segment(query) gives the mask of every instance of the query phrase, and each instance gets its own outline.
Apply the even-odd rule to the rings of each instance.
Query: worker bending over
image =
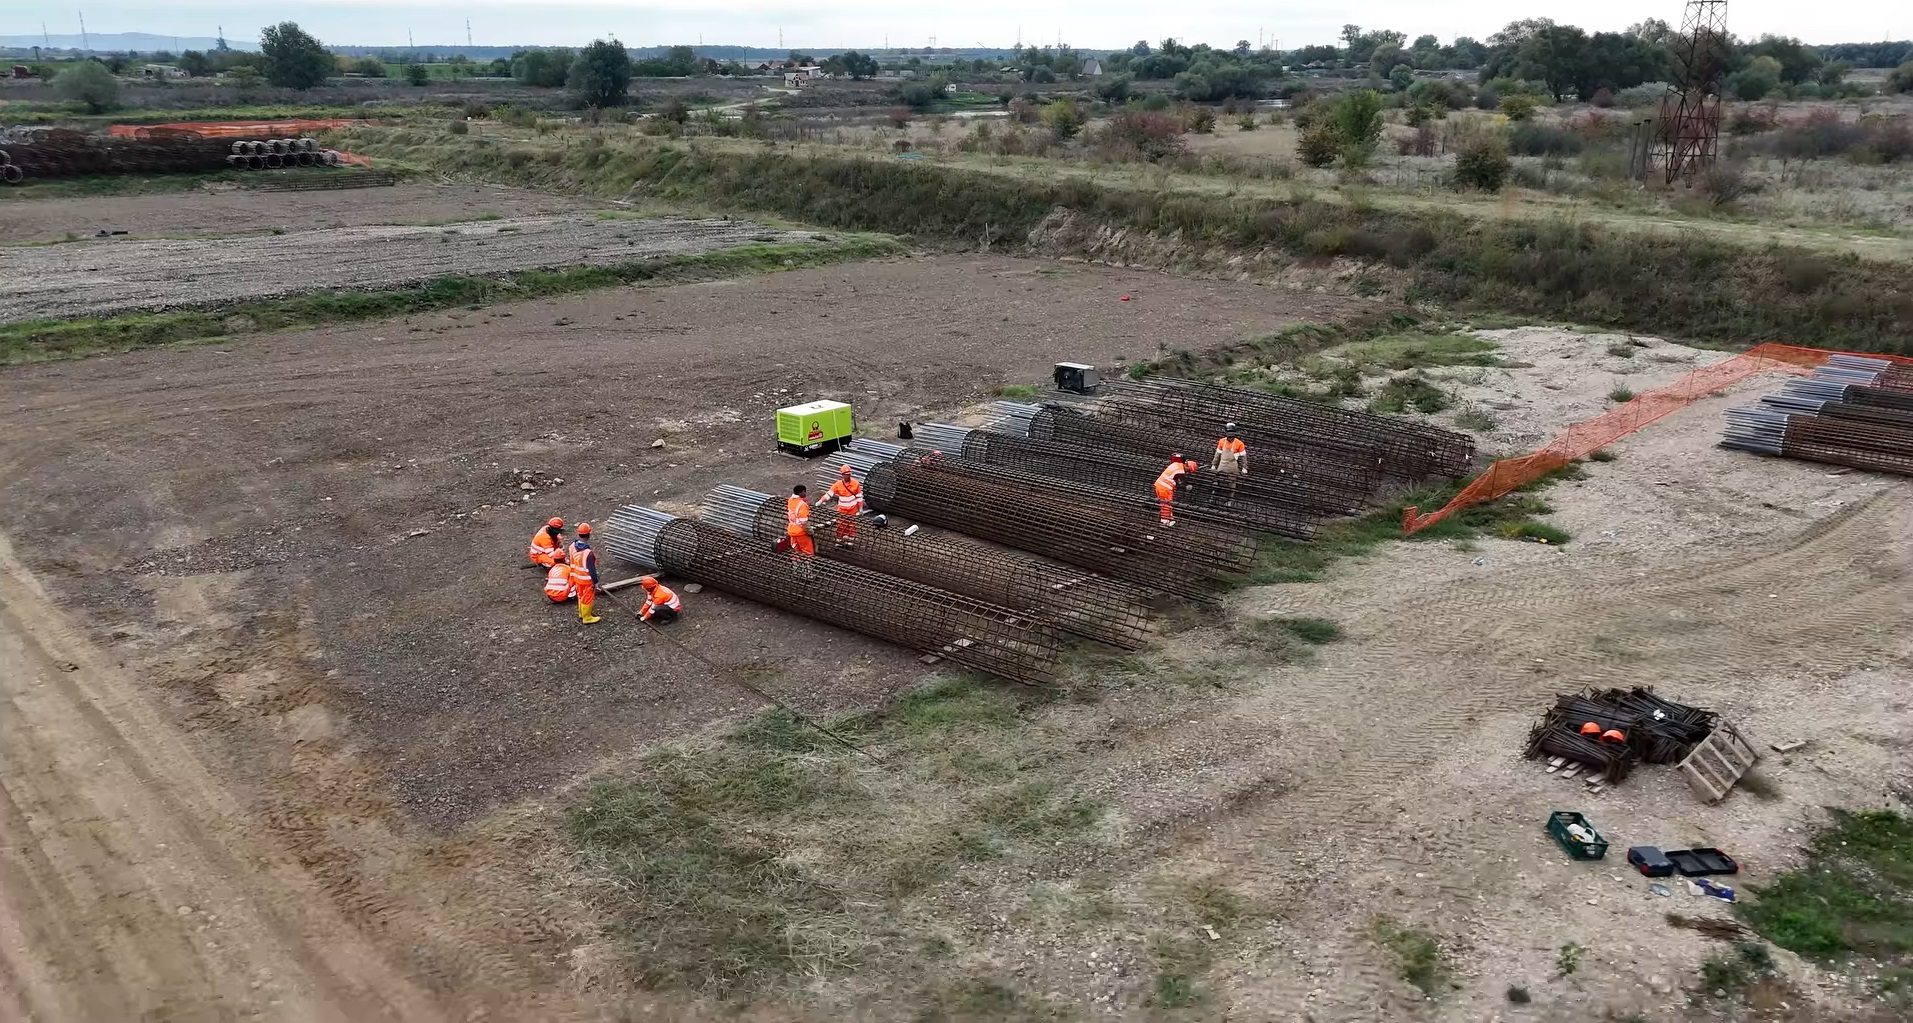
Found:
[[[1187,460],[1180,452],[1172,455],[1172,461],[1155,480],[1153,486],[1159,506],[1161,525],[1172,526],[1176,524],[1174,516],[1174,501],[1176,489],[1182,476],[1197,469],[1194,460]]]
[[[801,484],[793,486],[792,495],[786,500],[786,540],[796,574],[807,577],[811,575],[811,560],[814,556],[814,544],[809,533],[810,504],[807,499],[807,487]]]
[[[836,547],[853,547],[858,529],[854,518],[862,512],[864,500],[860,485],[854,476],[851,466],[845,465],[840,468],[840,479],[832,485],[820,504],[826,504],[834,500],[837,513],[834,526],[834,538]]]
[[[682,611],[681,600],[675,592],[659,583],[655,577],[647,575],[640,578],[639,583],[646,595],[639,612],[641,620],[654,624],[663,624],[677,621]]]
[[[554,603],[562,603],[577,597],[577,591],[571,576],[571,567],[567,560],[558,560],[548,569],[543,593]]]
[[[577,525],[577,536],[571,546],[566,559],[570,572],[570,580],[576,592],[580,621],[584,624],[597,623],[601,619],[591,613],[598,577],[595,555],[588,541],[592,529],[587,522]]]
[[[1234,422],[1225,424],[1223,436],[1217,440],[1211,468],[1222,473],[1247,475],[1249,471],[1245,444],[1237,434],[1237,427]]]
[[[528,552],[529,559],[533,564],[546,567],[564,563],[565,559],[563,533],[564,523],[561,518],[553,517],[535,532],[530,541]]]

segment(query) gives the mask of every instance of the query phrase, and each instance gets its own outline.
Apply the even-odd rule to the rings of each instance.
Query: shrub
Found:
[[[1532,119],[1539,103],[1533,96],[1523,93],[1517,93],[1501,98],[1499,106],[1500,111],[1512,121],[1520,122]]]
[[[1464,145],[1457,153],[1454,175],[1455,187],[1459,189],[1473,189],[1492,192],[1500,190],[1507,180],[1512,164],[1504,143],[1496,136],[1483,136]]]
[[[1755,189],[1746,176],[1744,166],[1738,163],[1718,161],[1706,170],[1703,185],[1712,205],[1716,207],[1727,207]]]
[[[1098,98],[1113,105],[1123,103],[1130,95],[1132,79],[1129,75],[1120,74],[1105,77],[1094,84],[1093,91]]]
[[[100,113],[116,105],[119,94],[119,81],[97,60],[86,59],[75,63],[59,72],[54,81],[55,93],[65,100],[84,104],[90,113]]]
[[[1330,125],[1322,124],[1307,130],[1298,141],[1297,156],[1305,164],[1312,167],[1327,167],[1342,153],[1343,142],[1339,134]]]
[[[467,122],[463,120],[455,120],[447,127],[451,134],[456,135],[465,135],[469,133],[469,126]]]
[[[1157,160],[1182,154],[1185,150],[1180,122],[1166,114],[1135,110],[1122,110],[1111,116],[1095,140],[1097,146],[1108,154],[1150,160]]]
[[[1178,114],[1184,130],[1197,134],[1209,134],[1213,132],[1216,121],[1216,111],[1207,105],[1185,105]]]
[[[1242,114],[1237,121],[1238,128],[1242,131],[1253,131],[1258,129],[1258,123],[1253,112]]]
[[[1066,98],[1055,100],[1043,109],[1042,120],[1058,140],[1066,141],[1076,136],[1088,119],[1073,101]]]
[[[425,65],[417,63],[409,63],[404,66],[403,74],[407,83],[415,87],[425,86],[429,80],[429,71]]]
[[[1902,64],[1889,74],[1883,85],[1883,91],[1890,94],[1896,94],[1913,92],[1913,60]]]
[[[1518,123],[1509,134],[1509,148],[1512,153],[1527,156],[1564,156],[1577,155],[1583,150],[1583,140],[1578,134],[1558,128],[1534,123]]]
[[[1475,106],[1482,110],[1497,110],[1500,103],[1500,95],[1491,88],[1483,88],[1475,95]]]
[[[887,116],[892,127],[901,130],[907,127],[911,120],[912,112],[908,107],[900,106],[891,109]]]
[[[1174,105],[1168,94],[1160,93],[1152,93],[1142,101],[1142,109],[1149,112],[1162,112],[1167,111]]]
[[[1331,123],[1345,147],[1366,152],[1373,149],[1382,132],[1382,98],[1373,90],[1358,90],[1344,95],[1335,103]]]
[[[1612,108],[1615,104],[1613,91],[1606,87],[1600,87],[1593,94],[1590,101],[1595,108]]]
[[[1298,129],[1305,132],[1319,124],[1327,122],[1332,115],[1334,105],[1329,99],[1317,97],[1296,107],[1291,118]]]
[[[1621,90],[1614,97],[1616,105],[1631,109],[1658,106],[1671,87],[1667,83],[1651,82]]]

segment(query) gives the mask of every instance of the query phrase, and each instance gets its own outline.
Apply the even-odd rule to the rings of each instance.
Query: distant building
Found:
[[[142,77],[152,79],[185,79],[190,77],[189,73],[182,69],[170,65],[148,64],[141,69]]]
[[[1096,77],[1102,74],[1103,70],[1099,60],[1095,58],[1088,58],[1083,63],[1081,73],[1083,77]]]

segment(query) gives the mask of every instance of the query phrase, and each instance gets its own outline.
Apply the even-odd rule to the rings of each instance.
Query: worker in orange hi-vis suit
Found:
[[[814,544],[809,533],[810,505],[806,497],[807,487],[800,484],[793,487],[792,494],[786,501],[786,540],[795,571],[798,575],[808,577],[811,573],[811,560],[814,556]]]
[[[640,578],[639,582],[645,593],[645,598],[639,612],[641,620],[653,624],[664,624],[677,621],[682,611],[681,601],[675,592],[659,583],[655,577],[647,575]]]
[[[837,513],[834,528],[835,546],[842,547],[853,547],[857,534],[857,525],[855,519],[863,510],[864,500],[860,485],[854,476],[851,466],[845,465],[840,468],[840,479],[833,484],[820,504],[835,500]]]
[[[571,579],[571,567],[567,560],[559,560],[549,567],[543,593],[554,603],[562,603],[572,599],[577,595],[577,590]]]
[[[595,555],[589,544],[591,529],[589,523],[580,523],[577,528],[577,536],[570,548],[566,558],[570,573],[571,582],[576,591],[580,621],[584,624],[594,624],[602,619],[592,614],[592,608],[598,577]]]
[[[1176,488],[1181,477],[1197,467],[1192,460],[1186,460],[1182,454],[1178,453],[1172,456],[1172,461],[1156,479],[1153,485],[1155,494],[1159,504],[1160,518],[1162,526],[1175,526],[1174,501]]]
[[[1245,444],[1237,434],[1236,424],[1232,422],[1225,424],[1223,436],[1218,439],[1210,468],[1223,473],[1248,475],[1248,462]]]
[[[530,541],[528,552],[529,559],[533,564],[548,567],[565,561],[563,534],[564,523],[561,518],[553,517],[536,531]]]

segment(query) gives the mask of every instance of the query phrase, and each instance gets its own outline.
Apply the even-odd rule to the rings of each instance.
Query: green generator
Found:
[[[802,457],[811,457],[831,453],[848,445],[854,436],[854,418],[850,405],[840,402],[820,400],[776,410],[776,432],[779,450]]]

